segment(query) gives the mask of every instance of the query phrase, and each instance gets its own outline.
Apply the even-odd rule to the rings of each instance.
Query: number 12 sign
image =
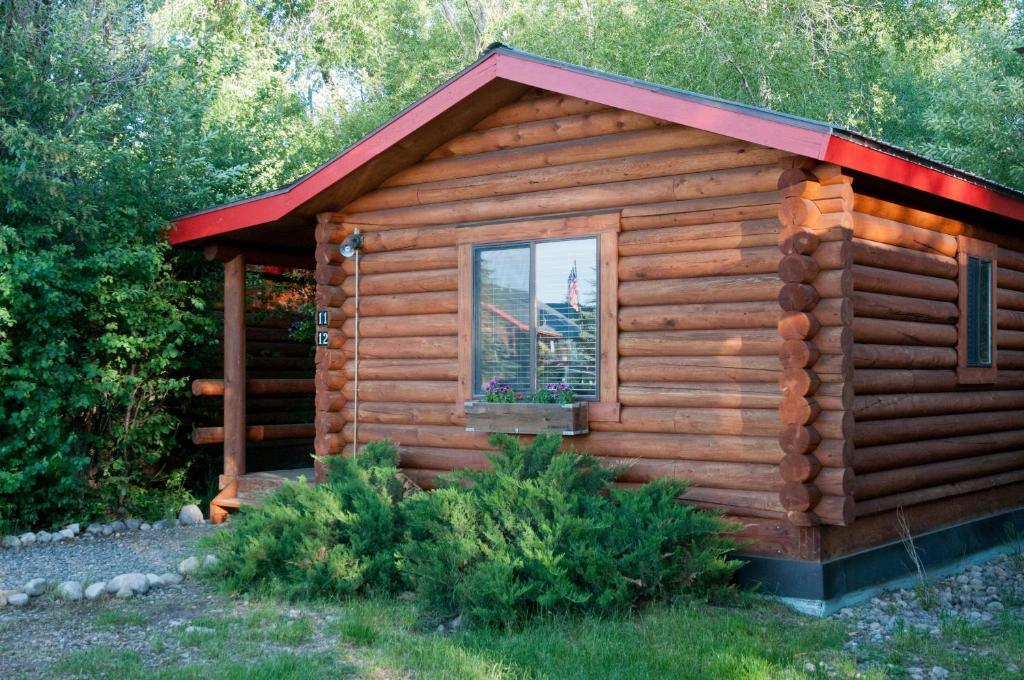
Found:
[[[328,346],[328,337],[329,335],[327,331],[317,331],[317,346]]]

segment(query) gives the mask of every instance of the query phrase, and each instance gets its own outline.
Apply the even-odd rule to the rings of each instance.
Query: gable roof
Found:
[[[427,153],[532,87],[567,95],[823,161],[957,203],[1018,221],[1024,221],[1024,193],[843,128],[817,121],[568,64],[495,44],[470,66],[339,155],[286,187],[177,218],[168,237],[173,245],[197,245],[222,238],[238,241],[295,243],[294,227],[310,224],[313,214],[342,205],[375,187],[389,175],[421,159]]]

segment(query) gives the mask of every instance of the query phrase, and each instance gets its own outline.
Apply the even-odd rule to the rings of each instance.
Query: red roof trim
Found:
[[[918,164],[843,138],[832,136],[822,160],[948,199],[1018,220],[1024,221],[1024,202],[932,168]]]
[[[175,221],[169,235],[170,244],[174,245],[276,220],[298,207],[449,109],[496,78],[495,67],[498,55],[493,54],[444,86],[378,130],[357,143],[341,155],[283,191],[181,218]]]
[[[827,128],[815,129],[761,117],[756,115],[696,101],[687,101],[672,93],[645,88],[639,84],[619,81],[596,75],[569,70],[556,65],[500,53],[496,71],[499,77],[547,90],[565,94],[711,132],[805,156],[821,158],[828,143],[829,135]]]
[[[926,166],[834,135],[828,126],[786,120],[780,115],[766,116],[731,108],[726,102],[719,105],[684,98],[686,93],[664,91],[644,84],[572,68],[503,51],[497,50],[325,165],[284,190],[177,219],[169,235],[170,244],[176,245],[280,219],[490,82],[499,78],[577,97],[847,167],[929,193],[1018,220],[1024,220],[1024,201]]]

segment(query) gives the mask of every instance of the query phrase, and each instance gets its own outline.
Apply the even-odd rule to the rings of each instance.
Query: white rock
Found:
[[[182,507],[179,513],[178,520],[182,525],[191,526],[202,524],[204,519],[203,513],[197,505],[193,504],[189,504]]]
[[[145,576],[150,588],[158,588],[164,585],[163,581],[161,577],[155,574],[147,573]]]
[[[134,531],[139,529],[141,525],[141,521],[137,519],[133,518],[129,518],[124,521],[125,526],[130,530]]]
[[[80,600],[83,596],[82,587],[80,583],[76,581],[66,581],[59,584],[58,591],[61,597],[68,600]]]
[[[108,536],[114,533],[114,529],[109,525],[103,525],[101,528],[101,534],[104,536]]]
[[[26,532],[18,537],[20,542],[21,542],[22,546],[27,546],[36,543],[36,537],[35,533],[31,532]]]
[[[24,585],[23,590],[28,596],[35,597],[41,595],[45,590],[48,582],[42,578],[36,578],[29,581]]]
[[[145,574],[135,572],[116,576],[107,582],[106,588],[107,592],[116,593],[127,587],[132,591],[144,594],[149,591],[149,583]]]
[[[193,556],[194,557],[189,557],[181,561],[178,566],[178,572],[182,575],[191,575],[198,571],[200,564],[198,558]]]
[[[11,535],[4,537],[2,545],[7,548],[17,548],[21,547],[21,543],[20,539],[16,536]]]
[[[214,629],[208,627],[189,625],[185,629],[186,633],[213,634],[217,631]]]
[[[62,539],[67,539],[69,540],[75,538],[75,534],[69,529],[62,529],[57,535]]]
[[[73,523],[64,528],[65,530],[69,530],[73,536],[77,536],[80,532],[80,525],[77,523]]]
[[[133,597],[135,591],[131,588],[126,585],[117,591],[116,592],[115,596],[120,599],[128,599]]]
[[[202,564],[203,568],[207,568],[215,566],[218,562],[218,558],[212,554],[207,554],[203,559]]]
[[[93,523],[87,527],[86,532],[90,534],[97,535],[103,532],[104,525]]]
[[[165,585],[178,585],[184,581],[184,577],[180,574],[172,572],[168,572],[160,575],[161,582]]]
[[[85,590],[84,595],[87,600],[96,600],[102,597],[106,590],[106,582],[97,582],[89,585]]]
[[[942,667],[938,666],[933,666],[930,670],[930,676],[938,680],[941,680],[949,676],[949,671]]]
[[[152,528],[155,529],[161,529],[165,528],[167,524],[166,520],[162,519],[153,523]]]
[[[143,522],[140,526],[139,529],[141,531],[148,531],[152,529],[152,526],[148,523]]]
[[[125,522],[119,520],[110,523],[110,527],[112,531],[117,532],[124,532],[127,528]]]
[[[36,533],[36,543],[42,544],[49,543],[52,539],[54,535],[46,531],[41,531]]]
[[[7,603],[13,607],[24,607],[29,601],[29,597],[27,594],[18,592],[7,594]]]

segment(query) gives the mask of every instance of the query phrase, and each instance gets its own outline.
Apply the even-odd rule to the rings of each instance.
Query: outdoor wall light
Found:
[[[349,258],[353,257],[363,246],[363,238],[357,229],[353,234],[346,238],[339,249],[342,256]]]

